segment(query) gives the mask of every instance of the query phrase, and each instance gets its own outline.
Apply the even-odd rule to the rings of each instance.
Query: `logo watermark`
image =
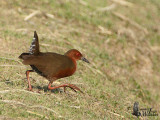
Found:
[[[141,116],[141,117],[146,116],[158,116],[158,112],[154,110],[152,109],[154,108],[139,108],[139,103],[137,102],[135,102],[133,106],[133,113],[132,114],[138,117]]]

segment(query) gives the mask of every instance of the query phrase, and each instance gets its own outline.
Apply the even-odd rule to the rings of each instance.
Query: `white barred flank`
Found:
[[[29,50],[29,54],[34,55],[32,54],[36,55],[39,54],[39,45],[38,36],[35,30],[34,32],[34,36]]]
[[[35,48],[36,50],[36,44],[35,46],[36,42],[36,38],[34,37],[31,44],[29,51],[30,54],[34,54]]]

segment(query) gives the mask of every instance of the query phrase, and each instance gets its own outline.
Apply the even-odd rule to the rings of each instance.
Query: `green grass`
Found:
[[[37,0],[32,1],[30,0],[14,0],[10,1],[2,0],[0,3],[0,13],[1,17],[0,22],[0,104],[0,118],[13,119],[52,119],[50,120],[73,119],[78,120],[83,119],[88,120],[95,120],[132,119],[136,119],[136,117],[132,115],[132,107],[134,102],[138,101],[141,108],[153,107],[155,110],[159,110],[160,102],[160,94],[159,90],[160,86],[160,65],[159,61],[160,55],[160,42],[159,38],[160,34],[159,16],[160,10],[159,8],[160,4],[157,0],[140,0],[127,0],[130,2],[134,3],[134,7],[127,7],[117,4],[116,8],[110,11],[102,12],[98,9],[113,4],[113,2],[108,0],[84,0],[85,4],[72,0],[45,0],[41,1]],[[32,86],[34,87],[33,92],[27,92],[27,83],[25,75],[25,71],[31,68],[22,64],[18,57],[23,52],[27,52],[32,41],[33,33],[36,30],[39,36],[40,44],[40,50],[44,52],[50,51],[63,54],[68,50],[74,48],[79,50],[92,64],[88,64],[78,61],[78,68],[76,72],[73,76],[55,81],[54,85],[69,83],[74,84],[81,88],[85,94],[75,93],[68,88],[65,94],[62,89],[51,91],[47,90],[48,81],[35,73],[30,74]],[[137,23],[142,27],[147,29],[148,34],[144,34],[144,32],[128,22],[122,20],[115,16],[112,12],[117,12],[127,17]],[[44,13],[54,14],[54,19],[45,17],[43,14],[39,14],[27,21],[24,21],[24,18],[36,10],[40,10]],[[145,117],[148,119],[159,119],[159,115],[154,117]],[[110,35],[106,33],[106,29],[112,32]],[[104,28],[104,30],[100,29],[100,26]],[[126,109],[131,106],[131,110]],[[36,92],[40,89],[40,93]]]

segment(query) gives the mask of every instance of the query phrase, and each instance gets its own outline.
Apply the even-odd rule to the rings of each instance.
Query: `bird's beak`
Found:
[[[86,58],[82,57],[81,56],[81,60],[85,62],[90,63]]]

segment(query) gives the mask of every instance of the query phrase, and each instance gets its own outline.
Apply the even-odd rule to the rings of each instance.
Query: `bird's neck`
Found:
[[[77,65],[77,61],[76,63],[77,60],[71,57],[70,57],[73,62],[76,67]]]
[[[65,56],[69,57],[72,61],[74,65],[74,69],[76,70],[77,66],[77,61],[76,63],[77,60],[71,55],[73,54],[65,53]]]
[[[75,59],[71,58],[72,61],[74,65],[73,70],[73,74],[75,72],[77,68],[77,64]]]
[[[77,61],[76,63],[77,60],[72,57],[67,55],[67,57],[69,57],[72,61],[74,65],[74,69],[78,68],[77,67]]]

